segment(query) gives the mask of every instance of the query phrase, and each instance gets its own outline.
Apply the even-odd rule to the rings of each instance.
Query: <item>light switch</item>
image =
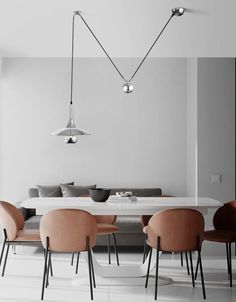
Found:
[[[222,179],[222,175],[220,174],[212,174],[211,177],[211,182],[215,184],[220,184]]]

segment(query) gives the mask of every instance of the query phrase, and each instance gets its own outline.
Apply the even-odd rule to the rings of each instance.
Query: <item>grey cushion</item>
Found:
[[[95,189],[96,187],[96,185],[82,186],[64,185],[62,183],[61,188],[61,189],[63,197],[71,197],[88,196],[89,194],[89,189]]]
[[[40,197],[39,196],[39,192],[37,188],[29,188],[29,189],[28,193],[30,198]]]
[[[138,197],[154,197],[161,196],[162,192],[163,191],[159,188],[112,188],[111,193],[111,195],[115,195],[117,191],[118,192],[124,192],[128,191],[133,193],[131,194]]]
[[[60,186],[47,186],[37,185],[38,190],[39,194],[39,197],[62,197],[62,194]]]
[[[62,197],[62,194],[60,185],[37,185],[37,188],[30,188],[29,191],[29,196],[32,197]],[[65,184],[71,185],[75,184],[73,183],[75,182],[70,182]]]

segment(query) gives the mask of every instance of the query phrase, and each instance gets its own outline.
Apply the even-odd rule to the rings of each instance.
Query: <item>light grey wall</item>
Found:
[[[198,61],[198,192],[199,196],[208,196],[223,201],[234,199],[235,189],[235,67],[234,58],[199,58]],[[218,174],[222,175],[222,181],[220,184],[212,183],[211,178],[211,174]]]
[[[186,194],[186,59],[149,59],[137,75],[134,82],[135,90],[130,96],[123,93],[121,87],[123,83],[108,61],[101,59],[76,59],[75,89],[75,115],[79,120],[79,126],[90,131],[92,135],[79,138],[79,142],[75,145],[65,145],[61,137],[51,137],[50,133],[66,124],[68,117],[69,83],[69,59],[3,59],[2,90],[0,126],[0,163],[1,167],[0,190],[1,198],[16,202],[27,197],[27,189],[38,184],[52,184],[74,180],[78,183],[85,184],[91,184],[96,183],[101,186],[148,186],[157,186],[162,188],[165,193],[182,196]],[[136,59],[117,59],[117,63],[122,71],[129,76],[140,60]]]

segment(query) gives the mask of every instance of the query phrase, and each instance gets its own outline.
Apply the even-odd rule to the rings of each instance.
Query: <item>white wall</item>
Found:
[[[68,116],[69,82],[69,59],[3,59],[2,91],[0,125],[0,197],[12,201],[22,200],[27,197],[27,189],[38,184],[53,184],[74,180],[78,183],[87,184],[96,183],[101,186],[140,186],[147,187],[157,186],[162,188],[165,193],[182,196],[186,194],[186,59],[148,59],[134,80],[135,91],[129,95],[124,94],[121,88],[122,82],[108,61],[101,59],[82,59],[76,60],[76,68],[79,63],[79,73],[75,75],[75,114],[79,119],[79,126],[92,132],[91,136],[81,137],[76,145],[65,145],[61,137],[51,137],[50,133],[66,124]],[[119,59],[117,61],[122,71],[128,76],[140,60],[135,59]]]

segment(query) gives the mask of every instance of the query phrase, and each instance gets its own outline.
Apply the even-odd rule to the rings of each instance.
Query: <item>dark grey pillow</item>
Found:
[[[63,197],[60,185],[51,185],[49,186],[37,185],[38,193],[39,193],[39,197]],[[73,186],[74,182],[72,182],[70,183],[67,184]]]
[[[82,186],[65,185],[61,184],[61,190],[64,198],[65,197],[74,197],[85,196],[89,196],[89,189],[95,189],[96,187],[96,185]]]

